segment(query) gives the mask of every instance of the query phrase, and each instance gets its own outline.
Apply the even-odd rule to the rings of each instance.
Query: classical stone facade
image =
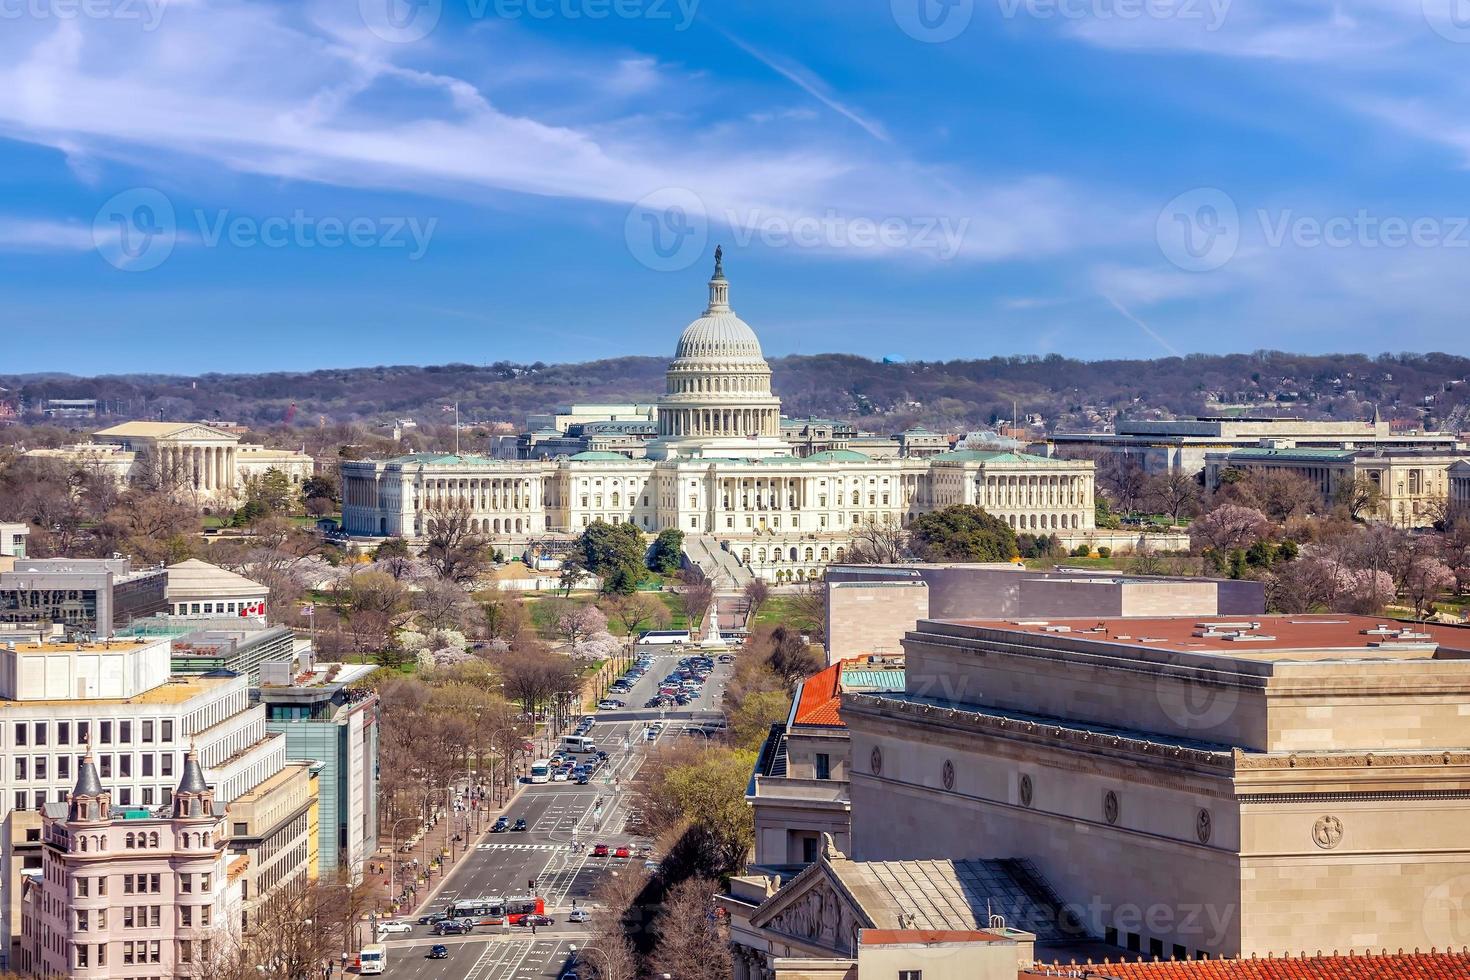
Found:
[[[246,482],[273,470],[281,471],[295,487],[312,475],[314,464],[310,456],[295,451],[271,449],[257,444],[242,443],[238,435],[202,423],[134,421],[93,432],[91,443],[50,450],[33,450],[25,455],[31,458],[60,460],[68,464],[89,467],[110,477],[120,486],[134,483],[162,488],[203,505],[223,505],[241,502]]]
[[[1321,949],[1443,948],[1460,942],[1470,924],[1463,905],[1470,862],[1462,831],[1470,805],[1470,727],[1464,707],[1470,695],[1470,634],[1452,628],[1388,626],[1364,617],[1294,616],[1231,621],[1212,618],[922,622],[906,640],[907,690],[903,695],[844,695],[841,711],[852,737],[852,853],[858,860],[1028,858],[1092,937],[1150,956],[1276,955]]]
[[[912,433],[895,445],[913,445],[910,453],[874,456],[848,448],[805,452],[784,436],[780,404],[756,335],[729,307],[729,284],[718,260],[706,310],[681,334],[656,411],[656,436],[642,446],[640,459],[610,451],[589,451],[552,459],[501,460],[478,456],[418,454],[380,461],[343,462],[344,529],[353,536],[422,538],[436,509],[466,508],[474,530],[498,541],[523,542],[535,537],[576,534],[595,520],[633,524],[649,534],[667,528],[712,537],[758,575],[775,581],[817,577],[828,562],[841,561],[856,532],[868,524],[906,524],[919,514],[959,503],[980,505],[1021,532],[1057,534],[1065,542],[1084,539],[1094,528],[1093,464],[1003,452],[938,452],[935,434]]]
[[[1361,516],[1405,527],[1429,526],[1442,518],[1454,491],[1451,481],[1455,466],[1467,462],[1467,449],[1331,450],[1258,448],[1206,455],[1205,479],[1207,487],[1219,487],[1223,474],[1231,470],[1267,470],[1291,473],[1311,483],[1329,503],[1358,483],[1372,486],[1377,496],[1376,507]]]

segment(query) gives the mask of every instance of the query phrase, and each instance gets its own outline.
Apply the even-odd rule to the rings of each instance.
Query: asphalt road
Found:
[[[644,738],[650,721],[661,716],[667,721],[659,740],[703,736],[683,732],[721,718],[720,704],[730,667],[718,664],[699,700],[675,712],[641,708],[684,653],[653,648],[654,665],[629,694],[618,696],[629,704],[630,710],[597,712],[592,734],[610,759],[589,785],[561,782],[525,786],[505,815],[512,821],[526,819],[528,831],[483,835],[427,907],[436,910],[457,899],[525,893],[532,880],[556,925],[538,928],[534,937],[526,927],[479,927],[471,936],[434,937],[430,927],[414,923],[410,934],[387,937],[388,965],[384,977],[420,980],[534,980],[559,977],[570,967],[572,947],[586,942],[585,926],[565,922],[572,905],[587,906],[604,876],[625,867],[641,865],[641,859],[594,858],[590,852],[595,843],[639,845],[646,842],[626,832],[628,785],[655,743]],[[428,952],[435,943],[448,947],[449,957],[429,960]]]

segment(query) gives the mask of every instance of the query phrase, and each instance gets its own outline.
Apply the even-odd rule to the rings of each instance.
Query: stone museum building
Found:
[[[728,282],[717,257],[706,310],[683,331],[668,369],[665,394],[657,401],[652,438],[633,452],[587,451],[549,459],[502,460],[479,456],[423,453],[384,460],[343,461],[343,528],[350,536],[423,538],[429,516],[443,508],[468,508],[473,529],[498,541],[525,542],[534,537],[577,534],[592,522],[630,523],[651,534],[669,527],[716,542],[753,574],[780,582],[816,577],[828,563],[842,560],[855,532],[868,524],[906,524],[919,514],[957,504],[978,504],[1020,532],[1055,534],[1070,546],[1094,534],[1093,462],[1049,459],[1013,452],[938,449],[932,440],[914,440],[913,453],[877,456],[848,448],[809,452],[799,428],[786,424],[757,335],[730,307]]]
[[[1470,629],[1388,623],[1354,615],[921,621],[905,638],[905,692],[843,694],[840,713],[850,738],[851,845],[854,862],[1021,861],[1086,937],[1150,957],[1255,956],[1322,950],[1441,949],[1463,941],[1470,861],[1464,830],[1470,804]]]

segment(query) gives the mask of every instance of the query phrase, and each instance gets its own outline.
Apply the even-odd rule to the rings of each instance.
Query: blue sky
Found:
[[[1470,299],[1470,125],[1464,122],[1470,56],[1468,0],[810,0],[785,4],[706,0],[88,0],[0,0],[0,371],[206,372],[500,359],[557,361],[669,352],[679,329],[701,311],[713,245],[724,244],[733,302],[773,354],[837,351],[928,360],[1024,353],[1143,357],[1179,352],[1465,350]]]

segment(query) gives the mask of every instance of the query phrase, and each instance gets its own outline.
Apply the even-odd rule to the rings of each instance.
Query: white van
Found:
[[[591,736],[565,735],[563,741],[563,749],[568,752],[583,754],[597,752],[597,746],[595,741]]]

